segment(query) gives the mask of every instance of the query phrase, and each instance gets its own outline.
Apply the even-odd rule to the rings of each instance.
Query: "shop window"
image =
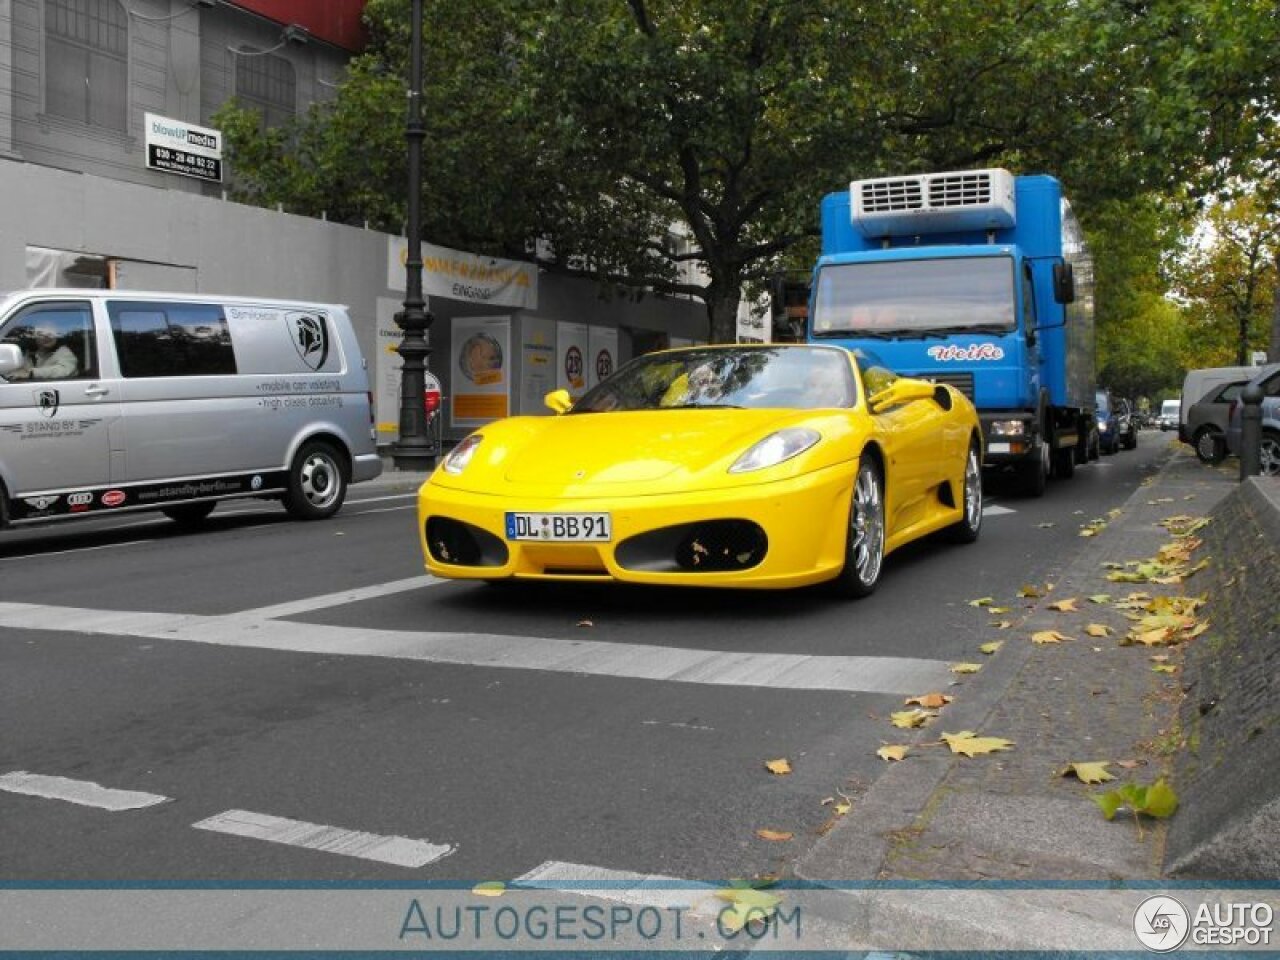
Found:
[[[48,114],[90,125],[123,132],[127,126],[128,25],[126,11],[118,0],[45,0],[44,10],[45,50],[45,110]]]

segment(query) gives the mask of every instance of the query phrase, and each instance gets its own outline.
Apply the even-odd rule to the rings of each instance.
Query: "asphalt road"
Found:
[[[986,594],[1010,602],[1021,584],[1050,582],[1080,549],[1079,527],[1122,503],[1166,455],[1170,434],[1146,432],[1137,451],[1106,457],[1032,501],[992,488],[982,538],[971,547],[926,541],[889,558],[878,593],[850,604],[811,590],[780,594],[544,585],[509,590],[423,579],[411,495],[359,486],[337,519],[297,524],[272,504],[224,504],[197,534],[150,516],[9,531],[0,536],[0,880],[478,880],[518,878],[540,867],[572,875],[596,868],[695,880],[782,872],[813,843],[840,791],[854,797],[882,772],[875,748],[894,737],[887,713],[950,680],[948,663],[978,659],[991,617],[966,602]],[[154,805],[114,812],[93,804],[84,783],[153,795]],[[663,673],[654,665],[695,660],[713,654],[717,683],[696,669]],[[33,793],[12,792],[20,771],[51,779]],[[762,764],[789,758],[793,774],[774,777]],[[792,832],[789,843],[760,840],[759,828]],[[813,689],[815,664],[832,688]]]

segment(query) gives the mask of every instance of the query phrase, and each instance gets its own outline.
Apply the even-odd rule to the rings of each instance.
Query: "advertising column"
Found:
[[[510,410],[511,365],[510,356],[510,316],[496,317],[454,317],[451,322],[452,368],[454,372],[451,408],[451,422],[454,427],[474,427],[508,415]]]

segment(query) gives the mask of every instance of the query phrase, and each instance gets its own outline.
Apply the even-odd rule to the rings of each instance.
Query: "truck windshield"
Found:
[[[971,330],[1002,331],[1013,328],[1015,320],[1015,295],[1013,258],[1000,256],[852,263],[823,266],[818,273],[812,330],[817,337],[862,334],[874,336],[921,336],[943,332]]]

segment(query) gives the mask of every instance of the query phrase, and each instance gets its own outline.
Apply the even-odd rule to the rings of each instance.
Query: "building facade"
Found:
[[[339,302],[349,305],[372,373],[381,384],[378,418],[386,440],[394,439],[394,313],[403,294],[396,278],[396,237],[226,201],[222,180],[204,174],[183,175],[156,166],[154,131],[210,127],[213,113],[232,96],[274,126],[333,96],[346,64],[363,43],[360,0],[0,0],[0,257],[0,287],[80,286],[199,292]],[[446,397],[443,414],[446,438],[484,421],[477,411],[542,412],[535,388],[564,379],[543,368],[570,366],[570,386],[581,390],[606,363],[594,361],[601,349],[610,350],[609,365],[665,341],[706,339],[706,315],[701,305],[689,300],[602,298],[593,283],[543,275],[527,264],[535,295],[504,304],[476,298],[474,284],[449,284],[430,297],[432,368]],[[474,385],[456,353],[462,338],[476,343],[477,317],[509,338],[503,373],[507,400],[456,409],[452,396]],[[217,130],[193,135],[214,144]],[[457,252],[459,263],[477,260]]]

